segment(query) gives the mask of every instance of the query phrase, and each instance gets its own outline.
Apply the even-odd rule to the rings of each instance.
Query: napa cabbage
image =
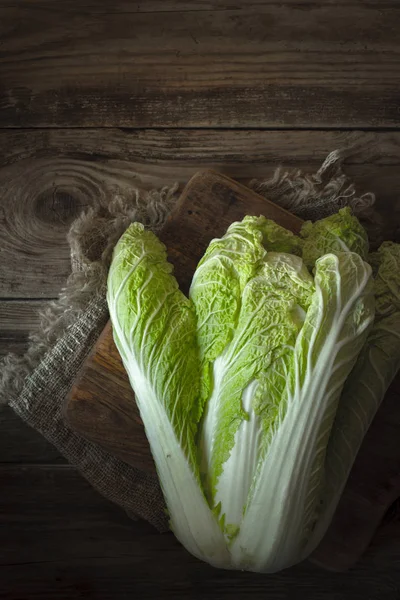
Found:
[[[348,209],[316,223],[306,223],[298,237],[266,218],[247,216],[241,222],[233,223],[222,238],[212,240],[195,271],[188,298],[180,291],[163,244],[139,223],[133,223],[117,243],[109,272],[107,296],[114,337],[135,394],[165,498],[172,531],[190,553],[217,567],[274,573],[307,557],[326,531],[362,439],[400,362],[399,247],[395,244],[383,246],[377,256],[368,256],[368,240],[362,227]],[[369,262],[374,263],[375,281]]]

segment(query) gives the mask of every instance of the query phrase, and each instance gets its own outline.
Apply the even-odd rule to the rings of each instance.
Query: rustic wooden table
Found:
[[[127,195],[133,183],[152,187],[188,179],[198,168],[211,167],[243,180],[272,173],[278,164],[315,171],[330,150],[345,146],[353,149],[345,168],[361,189],[375,191],[380,212],[390,216],[386,235],[399,238],[400,208],[400,5],[398,0],[328,0],[321,2],[259,0],[243,2],[220,0],[79,0],[0,0],[0,353],[25,351],[28,331],[37,323],[36,311],[58,293],[70,270],[66,233],[72,220],[87,206],[105,202],[111,189]],[[120,510],[100,497],[42,438],[5,409],[0,415],[0,600],[164,598],[235,598],[393,600],[400,598],[400,521],[383,526],[364,560],[348,574],[327,573],[307,564],[270,577],[217,571],[189,556],[169,534],[161,536],[145,523],[131,521]]]

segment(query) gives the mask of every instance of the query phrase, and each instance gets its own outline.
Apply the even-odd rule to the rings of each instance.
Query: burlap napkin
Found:
[[[74,222],[69,233],[71,250],[72,272],[58,300],[49,304],[42,314],[39,330],[31,335],[30,348],[24,357],[9,355],[2,361],[0,379],[0,401],[10,405],[18,415],[55,445],[59,450],[101,494],[121,506],[130,514],[146,519],[161,531],[167,528],[163,498],[156,477],[129,466],[73,432],[63,419],[62,408],[66,397],[84,360],[108,319],[105,292],[106,278],[112,250],[118,238],[132,221],[140,221],[155,231],[159,230],[178,197],[178,186],[150,192],[132,190],[132,198],[111,197],[107,208],[91,209]],[[379,220],[373,208],[375,198],[371,192],[358,197],[353,184],[340,169],[344,152],[335,151],[329,155],[316,175],[306,175],[299,171],[283,172],[278,169],[270,180],[250,182],[250,186],[264,196],[303,218],[313,220],[336,212],[341,207],[349,205],[369,228],[374,224],[373,236],[379,235]]]

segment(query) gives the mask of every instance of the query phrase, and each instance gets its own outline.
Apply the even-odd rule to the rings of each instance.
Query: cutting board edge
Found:
[[[288,216],[288,218],[292,219],[298,222],[298,230],[292,232],[297,234],[301,227],[306,221],[283,207],[266,198],[257,192],[245,185],[237,181],[225,174],[213,169],[204,169],[198,171],[190,178],[181,195],[181,199],[186,197],[187,190],[189,190],[189,187],[199,179],[204,179],[211,178],[216,176],[238,190],[242,191],[245,194],[251,192],[251,194],[267,205],[272,205]]]

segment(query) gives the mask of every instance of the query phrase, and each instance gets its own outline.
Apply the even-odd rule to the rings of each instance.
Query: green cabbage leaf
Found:
[[[298,237],[266,218],[249,216],[231,225],[223,237],[211,241],[194,274],[188,298],[180,291],[162,242],[138,223],[132,224],[117,243],[109,273],[107,297],[115,340],[132,385],[156,465],[173,532],[189,552],[217,567],[274,573],[304,559],[318,543],[329,524],[364,435],[400,363],[400,246],[386,242],[374,255],[368,255],[368,239],[360,224],[347,208],[317,223],[305,223]]]

